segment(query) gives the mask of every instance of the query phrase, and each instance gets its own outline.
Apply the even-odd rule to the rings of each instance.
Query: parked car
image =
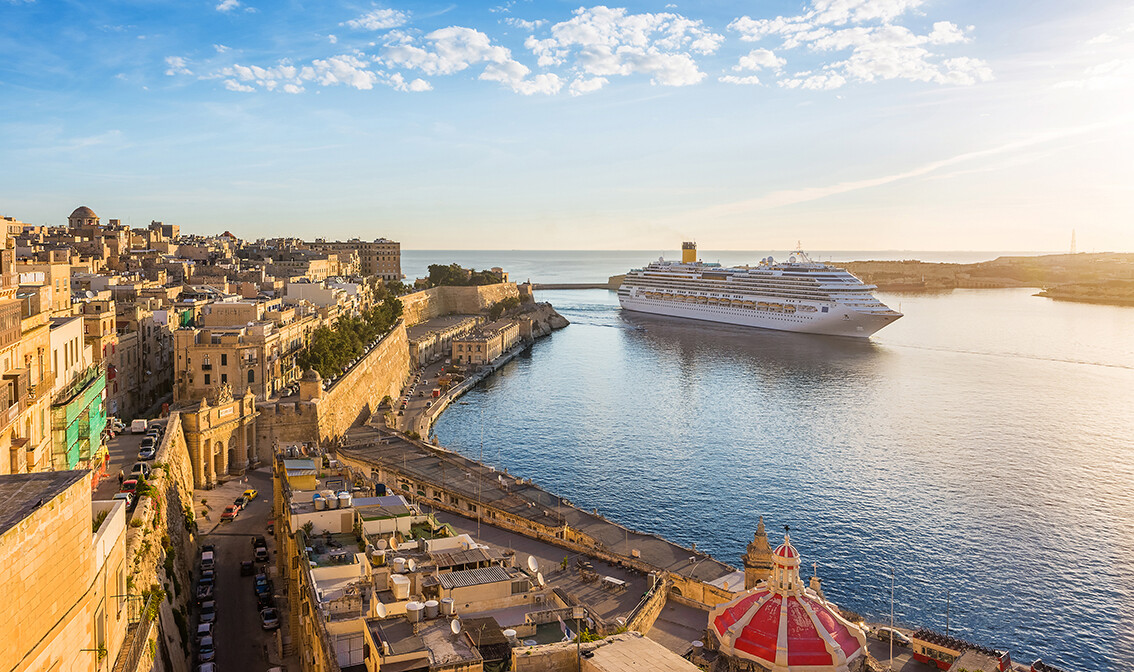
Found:
[[[257,595],[257,609],[262,609],[275,606],[274,598],[270,592]]]
[[[135,502],[134,492],[119,492],[114,495],[112,499],[123,501],[126,503],[127,510],[133,510]]]
[[[195,672],[216,672],[217,668],[215,663],[209,662],[198,664]]]
[[[262,546],[254,548],[254,558],[256,562],[268,562],[270,558],[270,555],[266,547]]]
[[[231,522],[238,516],[240,508],[235,505],[227,505],[221,516],[221,522]]]
[[[215,623],[217,614],[216,609],[216,602],[213,600],[209,600],[202,603],[200,609],[200,615],[199,619],[201,623]]]
[[[130,428],[132,434],[144,434],[148,427],[148,421],[144,419],[136,419],[132,421]]]
[[[138,485],[138,481],[134,479],[128,479],[123,482],[120,487],[120,492],[128,492],[132,494],[135,494]]]
[[[142,480],[147,480],[152,476],[153,470],[151,466],[144,462],[136,462],[133,466],[130,473],[131,478]]]
[[[201,558],[200,565],[202,571],[209,571],[214,570],[215,564],[215,552],[211,550],[201,552]]]
[[[258,491],[253,488],[248,488],[242,493],[244,497],[251,501],[255,499],[258,495]]]
[[[206,636],[198,643],[198,660],[202,662],[210,662],[215,660],[216,653],[214,639],[212,636]]]
[[[270,582],[265,574],[261,573],[256,575],[254,585],[254,590],[257,595],[267,594],[271,594],[271,586]]]
[[[246,507],[249,502],[245,497],[242,496],[235,499],[233,505],[239,507],[242,511]]]
[[[255,574],[255,567],[254,562],[250,560],[241,561],[240,576],[251,576]]]
[[[143,438],[140,444],[140,448],[156,447],[156,441],[155,437],[147,435],[147,436]]]
[[[260,535],[255,535],[252,540],[251,545],[254,548],[262,546],[266,547],[266,541],[264,536]]]
[[[199,642],[204,638],[213,636],[213,622],[202,622],[198,624],[196,635],[197,641]]]
[[[127,425],[119,419],[115,417],[108,417],[108,424],[112,430],[116,434],[120,434],[127,429]]]
[[[278,613],[274,607],[269,607],[261,610],[260,615],[262,629],[267,630],[271,630],[278,629],[280,625]]]
[[[140,460],[151,460],[155,458],[156,454],[156,447],[152,446],[144,447],[139,451],[138,458]]]
[[[202,603],[213,599],[215,586],[211,576],[207,582],[203,576],[197,587],[196,596],[198,603]],[[211,571],[207,573],[211,575]]]
[[[903,633],[887,626],[877,627],[874,633],[878,639],[885,642],[889,642],[892,636],[893,643],[908,647],[912,643],[909,637]]]

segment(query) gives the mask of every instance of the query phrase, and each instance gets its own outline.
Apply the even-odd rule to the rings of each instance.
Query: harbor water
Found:
[[[773,540],[787,524],[810,572],[814,562],[829,599],[874,621],[889,620],[893,575],[895,619],[1009,650],[1017,661],[1043,660],[1073,670],[1128,670],[1134,648],[1134,308],[1058,302],[1032,296],[1036,290],[1008,289],[877,295],[906,316],[868,340],[789,334],[620,312],[614,292],[591,290],[538,292],[572,322],[491,377],[444,413],[434,431],[444,445],[526,477],[588,509],[595,508],[612,520],[704,550],[736,566],[762,515]],[[567,275],[549,279],[562,282],[594,280]]]

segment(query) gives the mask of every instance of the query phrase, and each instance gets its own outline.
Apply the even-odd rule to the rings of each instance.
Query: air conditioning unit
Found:
[[[536,604],[542,604],[545,597],[541,594],[537,594],[534,598],[535,605]]]

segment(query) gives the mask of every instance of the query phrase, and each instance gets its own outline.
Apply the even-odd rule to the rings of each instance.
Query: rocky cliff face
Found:
[[[540,303],[536,304],[528,304],[523,308],[522,316],[533,320],[532,331],[533,339],[548,335],[553,331],[568,326],[570,321],[557,313],[550,303]]]

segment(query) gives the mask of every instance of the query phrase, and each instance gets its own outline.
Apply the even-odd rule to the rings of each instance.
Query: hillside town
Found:
[[[159,220],[135,229],[79,206],[59,226],[34,226],[7,217],[0,255],[0,349],[9,398],[0,432],[0,555],[11,570],[0,576],[0,593],[12,597],[0,636],[0,668],[10,670],[214,672],[218,670],[301,670],[305,672],[522,672],[656,670],[768,671],[967,670],[1053,672],[1050,664],[1014,664],[1009,653],[936,632],[868,622],[830,600],[785,531],[781,538],[759,525],[738,568],[697,550],[619,525],[517,475],[478,463],[429,440],[431,425],[446,405],[539,339],[567,325],[550,305],[536,302],[530,285],[511,282],[504,268],[480,270],[437,264],[427,277],[405,281],[398,241],[241,240],[228,231],[216,236],[186,235]]]

